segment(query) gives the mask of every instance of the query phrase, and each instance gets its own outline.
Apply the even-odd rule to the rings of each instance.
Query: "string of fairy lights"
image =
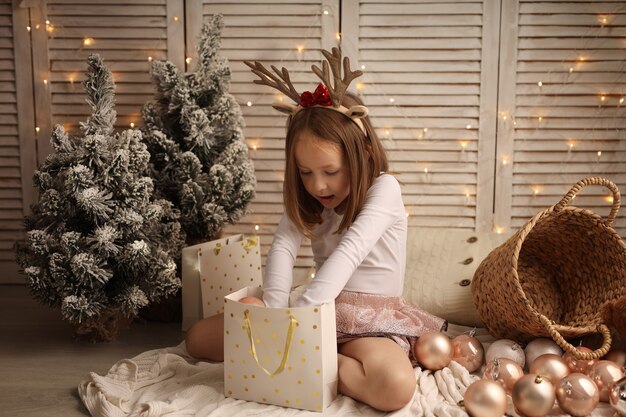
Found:
[[[614,11],[597,14],[597,25],[589,25],[587,31],[578,37],[580,46],[554,64],[536,83],[535,95],[541,103],[530,106],[547,110],[560,104],[568,88],[576,83],[577,74],[584,74],[587,63],[591,62],[598,51],[591,47],[611,26],[616,16],[626,8],[624,5],[618,5]],[[592,138],[596,130],[605,132],[608,118],[602,117],[610,108],[614,110],[615,129],[619,136],[622,131],[617,121],[621,111],[625,107],[624,74],[626,60],[622,60],[617,69],[618,78],[597,93],[598,104],[591,125],[583,128],[579,137],[562,137],[568,156],[577,151],[576,147],[579,142]],[[420,118],[410,114],[410,108],[397,102],[396,97],[388,93],[384,85],[373,82],[357,82],[355,86],[357,94],[366,96],[371,95],[382,97],[388,107],[394,110],[394,116],[407,121],[406,126],[420,122]],[[304,71],[305,40],[316,36],[319,25],[306,27],[301,33],[303,41],[295,43],[292,49],[287,50],[277,66],[287,61],[293,72]],[[542,129],[551,118],[548,110],[545,114],[527,115],[517,117],[512,111],[500,110],[496,116],[505,126],[515,132],[518,128],[518,119],[535,120],[535,130]],[[451,139],[437,139],[433,133],[438,128],[430,126],[423,126],[418,128],[403,128],[404,133],[408,130],[410,140],[427,141],[431,144],[449,144]],[[469,123],[464,127],[468,132],[467,138],[457,140],[460,155],[459,162],[448,162],[454,164],[467,161],[470,141],[478,141],[480,135],[477,117],[475,123]],[[281,94],[264,92],[259,94],[255,92],[254,98],[243,99],[239,102],[244,109],[265,103],[268,97],[281,101],[286,98]],[[337,46],[352,41],[342,37],[336,26],[338,19],[335,18],[332,8],[321,6],[319,14],[320,18],[331,17],[334,24],[334,30]],[[432,183],[435,172],[423,161],[416,161],[416,176],[421,172],[422,183]],[[383,141],[393,141],[394,126],[384,126],[377,131]],[[29,25],[26,30],[40,30],[43,25],[50,36],[60,27],[47,20],[31,29]],[[98,49],[98,40],[91,36],[83,36],[81,48]],[[253,156],[257,156],[257,151],[261,149],[262,138],[249,138],[248,143]],[[513,155],[502,154],[497,157],[497,161],[502,167],[514,162]],[[279,180],[283,180],[282,173],[269,165],[261,158],[256,161],[258,165],[276,173]],[[605,149],[599,148],[593,151],[583,150],[578,152],[592,152],[595,156],[596,165],[601,161]],[[475,195],[468,191],[463,194],[464,205],[471,206],[474,202]],[[532,196],[538,196],[543,188],[542,184],[531,185]],[[48,75],[42,75],[41,82],[49,89],[49,68]],[[76,74],[68,74],[67,81],[73,84],[76,78]],[[493,224],[493,231],[504,232],[503,228]],[[188,66],[192,64],[193,58],[189,56],[184,59]],[[174,23],[180,24],[181,20],[177,15],[172,18]],[[613,195],[604,198],[607,202],[612,203]],[[523,142],[528,139],[515,137],[515,141]],[[261,227],[257,223],[254,227],[256,233]],[[366,64],[361,64],[360,68],[366,71]],[[135,123],[130,121],[130,127],[134,129]],[[358,50],[353,44],[349,44],[353,50]],[[40,133],[40,127],[35,127],[36,133]],[[154,57],[148,56],[148,64]],[[412,214],[407,210],[407,216]]]

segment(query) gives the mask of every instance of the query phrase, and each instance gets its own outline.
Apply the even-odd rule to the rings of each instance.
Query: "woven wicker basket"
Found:
[[[586,178],[575,184],[559,203],[537,214],[510,238],[486,257],[476,270],[472,284],[473,299],[481,318],[493,336],[526,342],[536,337],[551,336],[559,346],[579,358],[589,359],[601,357],[609,350],[611,342],[610,330],[601,321],[601,305],[626,293],[626,245],[611,226],[620,207],[620,192],[611,181],[601,178]],[[604,218],[589,210],[568,206],[578,191],[586,185],[600,185],[608,188],[613,194],[612,208],[608,217]],[[603,337],[602,346],[593,352],[582,353],[566,340],[600,332]]]

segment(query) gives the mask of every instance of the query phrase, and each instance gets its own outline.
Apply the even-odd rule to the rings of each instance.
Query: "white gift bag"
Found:
[[[335,314],[334,301],[320,306],[289,308],[269,308],[239,303],[239,299],[248,296],[262,297],[262,288],[248,286],[225,297],[224,334],[224,384],[226,396],[256,402],[322,412],[333,400],[337,394],[338,373]]]
[[[261,285],[261,265],[260,242],[258,236],[248,237],[239,234],[187,247],[182,249],[182,307],[183,311],[182,330],[185,331],[198,320],[223,312],[224,296],[236,290],[249,286]]]

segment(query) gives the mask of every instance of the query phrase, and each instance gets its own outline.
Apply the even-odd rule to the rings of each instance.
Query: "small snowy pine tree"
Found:
[[[171,201],[181,214],[180,221],[189,243],[213,238],[225,223],[234,223],[246,213],[249,202],[254,198],[256,182],[253,165],[249,156],[243,133],[243,119],[239,105],[228,91],[230,84],[230,70],[225,59],[218,56],[223,20],[221,15],[216,15],[203,27],[198,48],[198,64],[195,72],[182,74],[172,62],[154,61],[152,68],[152,79],[156,89],[155,102],[146,104],[143,109],[144,137],[151,155],[151,167],[157,196]]]
[[[77,335],[96,340],[109,340],[120,335],[114,317],[120,317],[119,323],[130,322],[142,307],[175,293],[181,287],[175,261],[179,256],[184,240],[176,211],[167,200],[153,200],[153,181],[147,174],[150,155],[139,130],[129,130],[113,134],[116,115],[114,108],[114,84],[111,73],[97,54],[91,54],[88,60],[89,69],[84,85],[93,114],[86,122],[81,122],[82,136],[70,137],[60,124],[54,127],[51,140],[54,151],[34,175],[34,185],[38,188],[40,196],[26,220],[27,241],[17,247],[17,260],[27,278],[28,284],[35,298],[53,307],[60,307],[63,317],[74,326]]]

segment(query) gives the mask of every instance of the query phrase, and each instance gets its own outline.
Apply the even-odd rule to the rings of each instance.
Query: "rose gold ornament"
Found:
[[[492,381],[499,383],[504,389],[506,393],[510,395],[515,384],[524,374],[523,370],[517,363],[510,359],[502,358],[500,359],[495,359],[487,363],[483,371],[483,378]]]
[[[610,389],[610,403],[613,410],[614,410],[622,416],[626,416],[626,377],[616,382]]]
[[[569,374],[570,370],[566,362],[561,356],[554,354],[544,354],[535,359],[530,366],[530,373],[546,376],[556,386],[561,379]]]
[[[607,360],[614,362],[619,366],[624,367],[626,366],[626,351],[620,349],[616,349],[608,352],[602,359]]]
[[[564,412],[576,417],[586,416],[592,412],[598,404],[599,400],[599,391],[593,380],[586,375],[581,373],[571,373],[560,381],[556,389],[556,396],[559,406]]]
[[[525,364],[525,356],[524,351],[520,345],[514,341],[509,339],[499,339],[492,343],[486,350],[485,360],[487,363],[492,361],[497,358],[505,358],[513,360],[523,368]]]
[[[506,394],[501,386],[493,381],[483,380],[478,380],[471,384],[465,392],[463,403],[468,414],[472,417],[502,417],[506,411],[507,407],[507,398]]]
[[[563,356],[563,350],[552,339],[546,338],[538,338],[529,342],[526,346],[524,350],[525,354],[526,365],[530,368],[531,364],[540,356],[547,354],[554,354],[559,356]]]
[[[464,367],[470,372],[473,372],[479,368],[483,364],[484,358],[484,349],[481,342],[471,334],[469,335],[460,335],[452,339],[453,353],[452,359]]]
[[[588,374],[588,373],[597,361],[597,359],[585,360],[587,359],[578,359],[570,352],[566,352],[563,357],[569,368],[572,373],[579,373]],[[586,347],[580,346],[575,348],[582,352],[589,353],[593,351]]]
[[[555,394],[554,387],[549,379],[536,374],[527,374],[519,379],[513,388],[511,396],[516,410],[521,414],[527,417],[543,417],[553,408],[555,400]]]
[[[594,382],[598,388],[599,392],[599,397],[601,402],[609,402],[609,390],[614,383],[624,377],[624,370],[614,362],[606,360],[600,360],[592,367],[589,373],[589,376]]]
[[[439,370],[447,366],[452,359],[453,351],[452,342],[448,336],[440,332],[429,332],[420,336],[414,347],[414,354],[417,361],[427,369],[434,371]]]

